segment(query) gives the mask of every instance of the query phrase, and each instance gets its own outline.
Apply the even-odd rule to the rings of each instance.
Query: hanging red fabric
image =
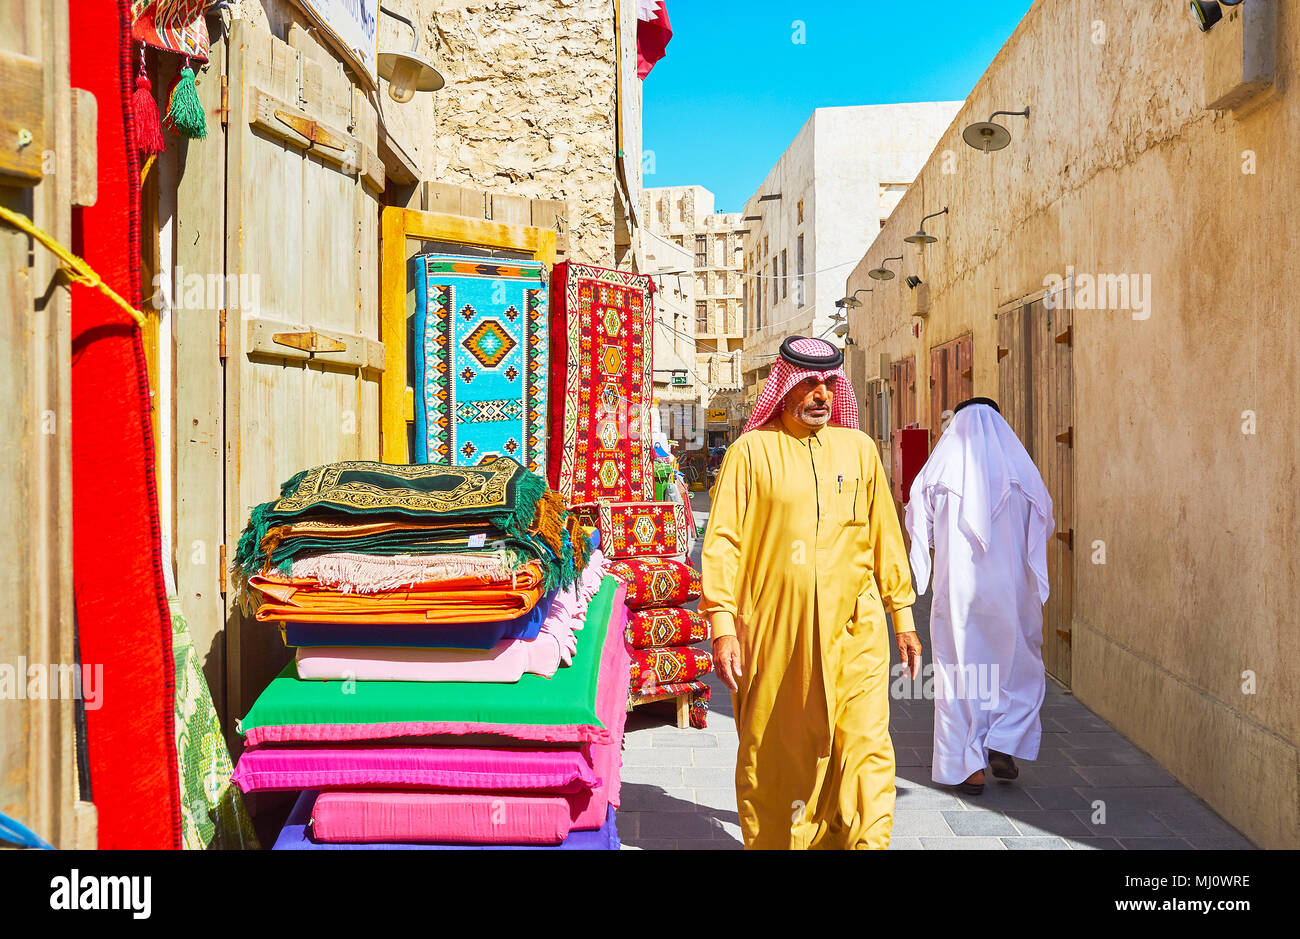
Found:
[[[98,815],[98,847],[116,849],[181,848],[179,780],[174,737],[174,679],[169,612],[163,575],[148,376],[141,332],[124,312],[95,289],[71,287],[72,363],[72,486],[74,581],[80,651],[83,663],[103,666],[104,686],[96,709],[85,712],[92,796]],[[123,298],[140,305],[140,173],[136,144],[129,135],[134,77],[129,0],[79,4],[70,20],[70,84],[91,91],[98,103],[97,156],[98,197],[94,206],[73,210],[73,247]]]

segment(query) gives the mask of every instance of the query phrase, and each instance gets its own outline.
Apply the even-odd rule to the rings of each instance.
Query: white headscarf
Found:
[[[919,593],[925,592],[930,578],[930,520],[934,490],[943,489],[960,499],[958,525],[978,554],[988,549],[992,523],[1013,488],[1019,490],[1031,506],[1027,561],[1037,577],[1041,601],[1046,602],[1049,592],[1045,545],[1054,528],[1052,500],[1033,461],[1005,419],[994,408],[984,404],[970,404],[956,413],[912,485],[906,516],[912,543],[910,557]]]

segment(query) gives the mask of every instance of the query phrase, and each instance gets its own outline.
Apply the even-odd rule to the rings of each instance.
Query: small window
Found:
[[[703,235],[697,235],[695,238],[695,263],[696,267],[706,267],[708,264],[707,247],[707,238]]]
[[[704,301],[696,301],[696,329],[697,333],[707,333],[707,303]]]
[[[801,198],[797,203],[797,223],[801,224],[804,220],[804,202]]]
[[[781,250],[781,298],[785,299],[788,294],[788,257],[786,248]]]

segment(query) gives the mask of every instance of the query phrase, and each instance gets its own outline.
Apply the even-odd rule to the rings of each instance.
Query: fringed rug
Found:
[[[653,497],[653,475],[651,466],[652,344],[653,329],[652,282],[646,276],[565,262],[555,267],[551,281],[552,329],[550,450],[548,472],[552,488],[560,492],[570,505],[599,501],[650,501]]]
[[[510,456],[538,475],[545,475],[547,463],[548,388],[547,291],[542,263],[441,255],[416,257],[417,302],[414,327],[415,411],[415,462],[473,466],[496,456]]]

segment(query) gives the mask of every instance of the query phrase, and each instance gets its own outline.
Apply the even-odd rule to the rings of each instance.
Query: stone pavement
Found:
[[[891,732],[897,756],[897,799],[891,849],[1250,849],[1248,840],[1119,733],[1049,678],[1042,714],[1043,737],[1038,761],[1018,761],[1022,771],[1016,782],[989,781],[980,797],[966,796],[930,780],[933,716],[932,701],[891,699]],[[707,730],[676,729],[671,704],[642,705],[628,715],[618,829],[625,849],[741,849],[734,785],[737,739],[729,691],[711,674],[712,697]],[[915,617],[928,664],[929,595],[917,602]],[[698,525],[707,519],[707,497],[696,493],[693,504]]]

